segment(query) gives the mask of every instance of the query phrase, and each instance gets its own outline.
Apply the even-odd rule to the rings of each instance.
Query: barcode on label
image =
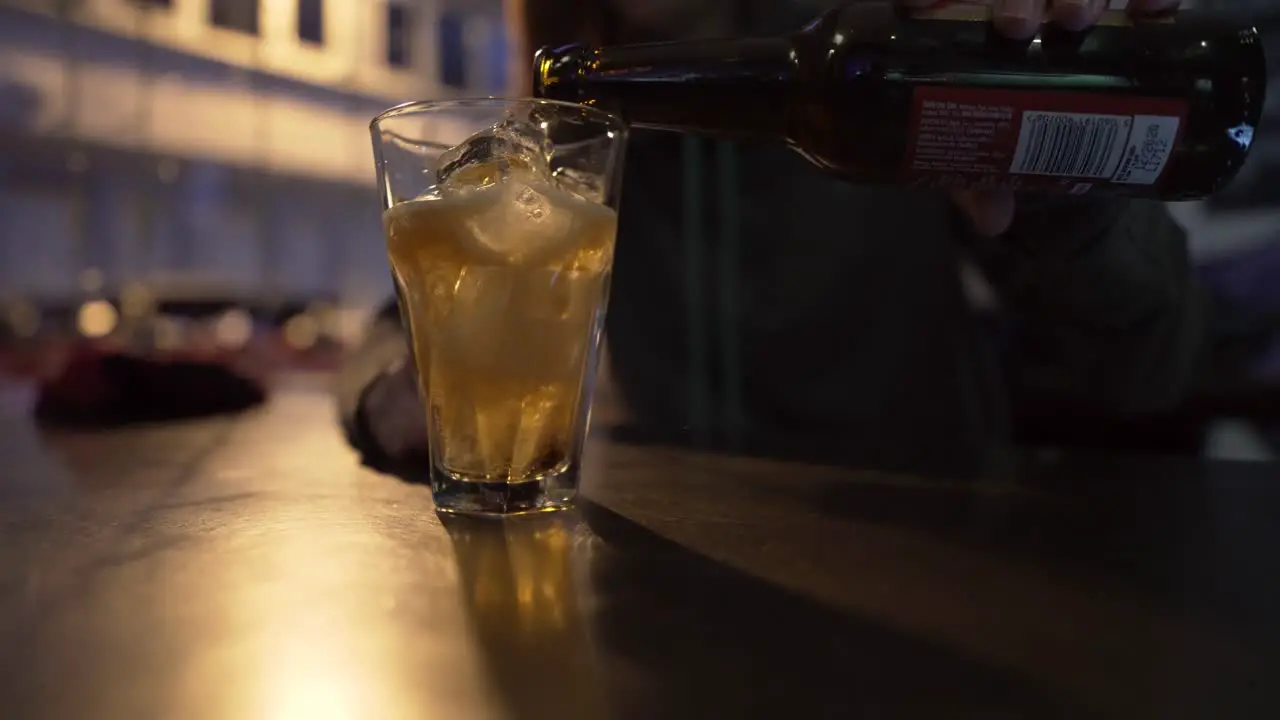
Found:
[[[1024,112],[1018,146],[1011,171],[1016,174],[1041,175],[1102,179],[1110,179],[1115,173],[1127,142],[1132,121],[1132,117],[1065,113]]]
[[[1124,184],[1153,184],[1158,180],[1176,140],[1180,118],[1161,116],[1126,116],[1028,111],[1023,113],[1017,149],[1009,171],[1014,174],[1107,180]]]

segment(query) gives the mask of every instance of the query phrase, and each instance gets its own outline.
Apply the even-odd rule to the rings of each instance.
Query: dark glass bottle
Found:
[[[818,165],[854,182],[921,184],[940,187],[998,184],[1073,193],[1107,190],[1128,195],[1181,200],[1208,196],[1228,183],[1245,161],[1264,106],[1266,60],[1256,29],[1228,19],[1190,12],[1134,23],[1122,12],[1108,12],[1092,30],[1072,34],[1049,24],[1032,40],[1015,43],[996,34],[983,8],[955,8],[909,13],[888,2],[862,2],[828,12],[799,32],[786,38],[665,43],[593,49],[578,45],[538,52],[533,79],[537,96],[596,105],[619,113],[636,126],[787,143]]]

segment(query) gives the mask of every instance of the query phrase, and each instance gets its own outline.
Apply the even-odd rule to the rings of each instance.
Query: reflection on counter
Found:
[[[470,622],[498,695],[508,700],[510,717],[598,718],[610,716],[604,709],[603,682],[583,681],[597,673],[580,602],[582,595],[579,575],[591,553],[583,550],[595,539],[572,513],[517,518],[511,521],[441,516],[454,547]],[[547,683],[544,667],[553,667],[567,679],[563,684]]]

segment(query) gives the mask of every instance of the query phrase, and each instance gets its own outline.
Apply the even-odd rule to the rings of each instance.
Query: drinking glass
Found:
[[[431,486],[437,510],[450,513],[503,515],[553,510],[568,507],[576,496],[611,276],[626,129],[620,119],[594,108],[552,101],[479,99],[405,104],[381,113],[371,124],[387,249],[427,420]]]

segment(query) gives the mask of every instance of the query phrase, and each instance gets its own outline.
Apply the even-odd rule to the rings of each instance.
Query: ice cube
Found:
[[[448,314],[441,319],[442,351],[450,356],[450,362],[475,368],[477,372],[496,372],[501,366],[511,334],[509,328],[515,282],[508,272],[498,268],[470,267],[460,272],[453,288],[454,292]]]
[[[537,124],[509,115],[506,119],[475,135],[441,155],[437,178],[437,184],[447,192],[487,186],[515,177],[551,182],[550,162],[553,146],[545,131]]]
[[[472,241],[468,249],[475,261],[485,264],[528,265],[549,263],[572,252],[578,239],[578,214],[565,201],[579,202],[547,184],[508,180],[497,185],[478,190],[473,197],[484,202],[477,204],[477,211],[464,222]]]
[[[523,399],[518,420],[514,429],[509,463],[512,477],[526,477],[539,471],[545,472],[554,468],[566,452],[573,419],[573,406],[574,394],[564,383],[543,386]]]
[[[598,203],[604,203],[605,195],[603,177],[568,166],[556,169],[553,175],[556,186],[561,189],[574,194],[585,200]]]

